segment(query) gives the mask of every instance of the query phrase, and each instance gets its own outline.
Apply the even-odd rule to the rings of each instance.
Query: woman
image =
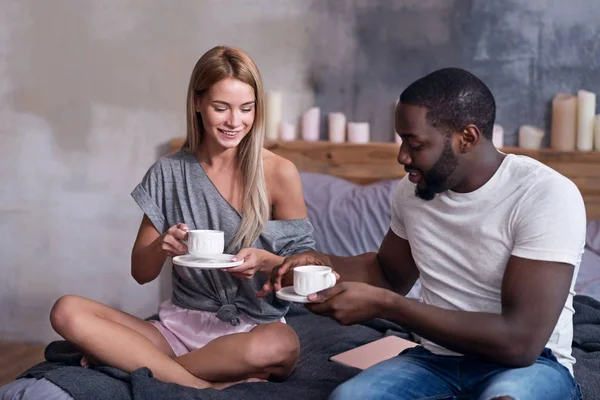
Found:
[[[285,256],[313,248],[312,227],[308,221],[298,171],[292,163],[264,149],[264,101],[260,73],[250,57],[237,48],[215,47],[202,56],[194,68],[189,85],[187,103],[187,142],[182,150],[161,159],[153,165],[131,195],[145,213],[132,251],[132,275],[141,285],[158,277],[166,257],[187,254],[185,243],[187,229],[210,229],[224,231],[227,251],[244,261],[242,265],[228,270],[204,270],[173,266],[173,297],[159,307],[159,321],[148,322],[88,299],[75,296],[63,296],[54,305],[50,318],[55,331],[79,348],[88,359],[130,372],[144,366],[150,368],[157,379],[198,388],[220,388],[249,378],[284,379],[294,370],[300,345],[295,333],[283,320],[288,307],[271,295],[261,299],[256,296],[271,269],[280,264]]]

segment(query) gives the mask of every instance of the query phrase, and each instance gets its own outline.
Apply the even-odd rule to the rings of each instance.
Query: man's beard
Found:
[[[423,180],[426,184],[425,188],[421,189],[417,184],[415,191],[416,196],[426,201],[433,200],[436,194],[448,190],[447,181],[458,165],[458,161],[451,147],[450,140],[446,140],[445,143],[444,150],[432,168],[427,173],[423,173]]]

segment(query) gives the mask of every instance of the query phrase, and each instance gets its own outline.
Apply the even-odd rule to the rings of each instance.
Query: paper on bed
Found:
[[[414,347],[419,344],[396,336],[388,336],[333,356],[329,359],[345,365],[361,369],[366,369],[378,363],[394,357],[406,349]]]

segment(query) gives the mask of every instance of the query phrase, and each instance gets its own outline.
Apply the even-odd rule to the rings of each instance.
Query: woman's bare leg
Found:
[[[270,379],[281,380],[290,375],[294,368],[299,354],[299,341],[294,329],[280,322],[255,326],[249,333],[240,333],[223,336],[213,340],[203,347],[197,350],[174,359],[190,372],[196,376],[211,382],[234,381],[250,378]]]
[[[164,382],[170,382],[190,387],[201,388],[211,387],[211,383],[196,377],[173,359],[174,355],[169,344],[159,331],[150,323],[92,300],[77,296],[68,295],[60,298],[55,304],[51,312],[50,319],[53,327],[57,333],[87,354],[102,363],[130,372],[141,367],[148,367],[156,378]]]

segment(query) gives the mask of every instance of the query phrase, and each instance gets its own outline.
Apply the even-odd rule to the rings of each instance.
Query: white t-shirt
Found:
[[[473,192],[463,193],[448,191],[438,194],[432,201],[425,201],[415,196],[415,185],[405,177],[396,187],[392,202],[391,230],[397,235],[409,241],[414,260],[420,272],[422,302],[445,309],[494,313],[501,313],[501,285],[507,262],[511,255],[529,259],[567,263],[575,266],[570,292],[555,328],[546,347],[551,349],[560,363],[571,371],[575,361],[571,353],[574,286],[585,244],[586,218],[584,204],[578,188],[570,180],[543,164],[528,157],[509,154],[489,181]],[[422,338],[422,345],[435,354],[450,355],[458,354]]]

